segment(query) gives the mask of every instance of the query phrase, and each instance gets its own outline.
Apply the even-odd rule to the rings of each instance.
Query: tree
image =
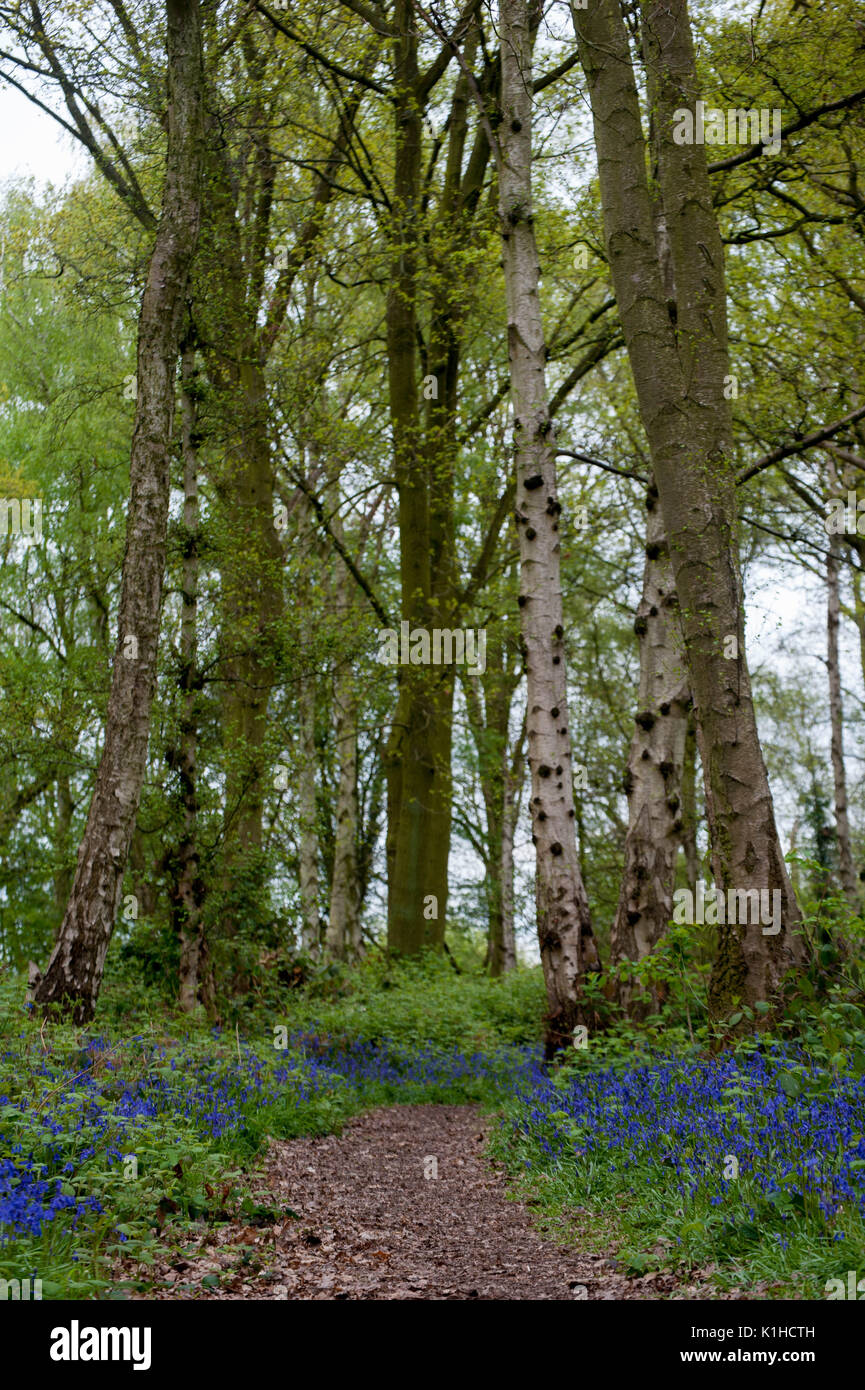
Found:
[[[838,856],[838,870],[842,891],[854,910],[859,900],[858,886],[852,855],[847,800],[846,772],[844,760],[843,709],[838,632],[840,619],[839,562],[841,547],[836,535],[829,537],[829,551],[826,561],[827,610],[827,668],[831,732],[830,749],[833,777],[835,818]],[[831,481],[836,482],[834,469],[831,469]]]
[[[539,272],[532,206],[532,34],[527,0],[501,0],[501,98],[499,203],[505,279],[517,487],[516,514],[520,548],[521,590],[519,600],[527,677],[527,735],[531,785],[531,814],[536,857],[537,928],[548,999],[547,1052],[566,1044],[575,1026],[591,1016],[580,999],[585,972],[598,968],[598,956],[577,854],[563,626],[555,435],[550,416],[545,373],[546,351],[539,293]]]
[[[107,949],[117,916],[123,880],[143,782],[156,673],[165,560],[177,365],[188,302],[188,284],[199,231],[203,145],[203,61],[199,0],[166,0],[167,112],[168,137],[162,211],[151,257],[139,320],[136,412],[130,464],[130,496],[116,647],[103,750],[71,894],[51,958],[34,996],[40,1006],[61,1003],[78,1023],[93,1016]]]
[[[796,931],[800,918],[780,845],[754,711],[745,653],[742,590],[737,551],[735,477],[730,461],[731,419],[725,387],[729,376],[724,255],[713,206],[704,145],[677,144],[672,137],[676,110],[693,109],[699,93],[689,19],[684,0],[668,5],[645,3],[642,15],[648,97],[658,141],[658,169],[676,301],[669,303],[656,242],[637,89],[624,21],[617,0],[599,0],[587,10],[572,10],[592,108],[607,252],[644,427],[649,440],[679,602],[703,768],[715,880],[721,891],[759,889],[781,894],[780,931],[766,936],[759,921],[720,925],[709,999],[714,1017],[726,1017],[735,1001],[777,1000],[785,973],[803,957]]]
[[[682,789],[689,711],[691,703],[679,623],[678,602],[655,484],[651,484],[646,496],[647,518],[643,591],[634,624],[639,643],[640,669],[638,704],[625,778],[629,815],[621,890],[611,934],[611,964],[641,959],[652,951],[672,918],[676,863],[683,827]],[[632,997],[631,986],[620,981],[617,993],[619,1002],[632,1013],[645,1006]]]

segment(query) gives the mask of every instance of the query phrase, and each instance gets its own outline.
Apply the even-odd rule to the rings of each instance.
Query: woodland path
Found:
[[[148,1296],[167,1299],[460,1300],[525,1300],[718,1298],[718,1291],[701,1285],[680,1284],[671,1273],[629,1278],[617,1270],[615,1257],[582,1241],[565,1246],[544,1238],[534,1229],[526,1204],[508,1198],[509,1179],[483,1153],[490,1120],[472,1105],[402,1105],[369,1111],[349,1121],[341,1134],[272,1142],[261,1174],[275,1204],[299,1214],[266,1228],[230,1224],[209,1237],[197,1255],[153,1271],[160,1287]],[[243,1245],[262,1266],[257,1272],[241,1261]],[[220,1288],[208,1288],[200,1282],[208,1273],[220,1275]],[[436,1160],[438,1177],[424,1177],[431,1158]],[[579,1214],[567,1221],[572,1237]]]

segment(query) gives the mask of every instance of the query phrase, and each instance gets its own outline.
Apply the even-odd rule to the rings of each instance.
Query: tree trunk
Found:
[[[300,754],[299,781],[299,833],[300,887],[302,922],[302,950],[314,959],[319,956],[320,926],[318,899],[318,868],[319,848],[317,820],[315,721],[316,707],[315,677],[313,670],[304,674],[299,697],[299,732]]]
[[[140,827],[136,824],[131,840],[128,865],[135,899],[137,915],[150,919],[155,916],[159,900],[159,891],[156,881],[157,876],[163,867],[160,863],[154,864],[153,856],[149,853]]]
[[[353,954],[359,937],[358,913],[357,840],[357,713],[353,690],[345,679],[341,677],[335,694],[334,731],[339,764],[339,780],[335,813],[336,822],[333,870],[326,941],[328,953],[341,960]]]
[[[164,575],[177,360],[185,310],[188,279],[198,237],[203,139],[203,68],[199,0],[166,0],[168,89],[168,145],[162,213],[150,262],[139,320],[136,417],[131,451],[130,492],[119,613],[119,628],[102,754],[69,902],[49,964],[34,996],[40,1006],[61,1003],[77,1023],[87,1022],[93,1014],[118,907],[145,772],[151,706],[156,684],[158,644]]]
[[[201,997],[212,1006],[212,986],[209,980],[203,911],[204,892],[198,844],[198,802],[197,777],[199,680],[197,634],[199,574],[199,513],[196,435],[196,393],[195,347],[186,345],[181,361],[182,450],[184,474],[184,533],[181,602],[180,659],[179,677],[180,697],[178,749],[171,760],[179,777],[179,811],[182,830],[172,866],[172,906],[175,928],[180,943],[179,1000],[181,1011],[192,1012]]]
[[[232,424],[225,450],[224,466],[217,483],[222,533],[220,569],[223,608],[221,626],[223,697],[223,742],[226,766],[224,867],[229,882],[238,867],[252,869],[254,883],[263,840],[264,779],[269,766],[266,746],[269,702],[277,676],[277,627],[283,611],[284,558],[274,523],[274,471],[268,434],[266,386],[262,366],[256,361],[242,363],[239,381],[221,396],[221,404]],[[230,910],[225,925],[230,934],[235,930],[236,907]],[[254,353],[254,338],[250,332],[245,350]]]
[[[524,764],[526,731],[524,721],[511,757],[506,744],[503,753],[504,770],[500,868],[501,898],[501,923],[500,974],[506,974],[516,969],[517,964],[514,903],[514,846],[516,827],[518,821],[523,768]]]
[[[859,650],[861,671],[865,681],[865,594],[863,594],[863,573],[865,573],[865,544],[856,548],[857,564],[853,571],[852,585],[853,591],[853,618],[855,622],[859,639]]]
[[[503,637],[500,622],[489,630],[486,651],[486,671],[478,676],[466,676],[463,685],[472,736],[477,753],[478,771],[484,803],[486,830],[484,838],[485,888],[488,916],[488,939],[486,963],[493,978],[515,968],[513,905],[513,849],[525,731],[523,725],[512,762],[509,733],[513,694],[521,679],[520,665],[511,665],[513,644]]]
[[[698,96],[693,49],[685,0],[646,4],[643,13],[649,104],[657,127],[660,184],[676,294],[676,305],[668,305],[656,241],[639,104],[626,30],[618,0],[594,0],[589,9],[572,11],[592,106],[606,241],[613,283],[659,493],[679,602],[704,775],[715,881],[720,890],[761,890],[779,893],[779,930],[766,933],[760,921],[722,923],[710,989],[712,1017],[726,1018],[737,998],[748,1004],[778,998],[784,973],[802,960],[801,942],[794,933],[800,919],[782,854],[753,707],[745,653],[742,592],[738,561],[735,474],[730,458],[732,428],[725,386],[729,370],[723,249],[714,213],[704,145],[677,145],[672,138],[674,110],[693,106]]]
[[[527,673],[527,729],[536,867],[537,926],[548,1001],[547,1052],[568,1044],[575,1026],[585,1020],[580,988],[586,971],[598,967],[598,957],[577,853],[573,783],[568,718],[560,561],[559,514],[556,481],[555,442],[545,378],[546,349],[539,298],[539,270],[532,209],[532,41],[527,0],[501,0],[501,158],[498,173],[517,480],[516,517],[519,535],[521,591],[519,600]]]
[[[690,697],[679,623],[677,597],[665,541],[663,521],[654,485],[647,494],[646,554],[643,591],[635,622],[639,645],[640,672],[638,706],[625,779],[629,813],[622,884],[611,936],[611,964],[647,957],[664,933],[672,916],[676,863],[682,826],[681,790]],[[647,999],[624,980],[618,982],[617,1000],[634,1018],[646,1013]],[[663,1001],[655,993],[655,1009]]]
[[[315,177],[307,212],[270,295],[266,288],[265,272],[275,168],[259,86],[248,115],[254,129],[263,185],[253,221],[237,180],[237,159],[244,160],[225,132],[232,127],[214,120],[208,134],[208,216],[199,263],[203,270],[196,288],[195,318],[203,326],[202,345],[214,395],[223,456],[216,478],[217,507],[209,529],[220,534],[222,726],[226,786],[222,864],[225,907],[221,926],[227,936],[235,935],[240,915],[268,911],[262,861],[263,817],[266,775],[271,764],[267,747],[269,702],[281,668],[284,569],[283,554],[274,524],[274,470],[269,427],[267,364],[284,324],[298,272],[319,251],[326,216],[352,136],[359,95],[350,93],[341,109],[329,156]],[[247,137],[235,126],[235,138],[242,148]],[[254,43],[245,54],[257,69]],[[242,968],[235,983],[245,981]]]
[[[835,816],[839,877],[843,894],[854,909],[858,902],[858,883],[853,863],[848,814],[846,776],[843,746],[843,710],[838,638],[840,607],[839,580],[840,543],[836,535],[830,535],[826,564],[827,600],[827,665],[831,729],[831,758],[833,774]]]
[[[501,877],[504,798],[504,773],[507,765],[508,723],[513,686],[506,680],[505,651],[500,632],[501,624],[496,624],[488,635],[485,673],[464,677],[463,686],[469,725],[477,756],[478,775],[484,804],[485,832],[483,839],[484,885],[488,921],[486,963],[492,976],[502,974],[503,945],[502,934],[503,885]]]
[[[386,314],[390,407],[399,502],[401,617],[414,629],[432,627],[432,567],[428,463],[422,447],[417,368],[417,275],[420,229],[419,185],[421,152],[421,112],[417,95],[418,73],[416,18],[409,0],[398,0],[395,7],[394,82],[395,155],[393,190],[392,263]],[[450,833],[450,754],[453,690],[453,672],[408,664],[398,671],[399,694],[386,756],[388,780],[387,876],[388,880],[388,947],[408,954],[443,941],[447,899],[447,868]]]
[[[327,953],[339,960],[353,955],[359,942],[359,905],[357,848],[358,836],[357,753],[357,723],[358,717],[356,679],[350,663],[342,656],[334,680],[334,730],[339,771],[339,778],[335,814],[334,858],[326,941]],[[336,558],[336,611],[342,617],[344,640],[348,640],[352,615],[354,610],[352,580],[343,562]],[[342,539],[338,516],[331,521],[335,533]]]
[[[60,913],[64,910],[71,890],[72,880],[72,871],[66,857],[69,846],[73,807],[70,779],[67,769],[63,768],[58,774],[56,788],[56,813],[54,830],[55,850],[58,857],[58,864],[53,876],[54,895],[55,903]]]
[[[266,357],[260,339],[261,296],[258,290],[266,247],[259,241],[251,248],[243,236],[247,209],[238,207],[239,194],[229,127],[211,120],[207,132],[207,211],[196,268],[195,313],[208,380],[212,385],[209,446],[217,458],[213,470],[214,495],[208,527],[220,575],[219,666],[224,787],[223,834],[219,870],[222,900],[218,929],[228,938],[236,937],[239,923],[263,911],[261,865],[268,704],[276,678],[277,627],[283,611],[284,558],[274,523],[274,477],[265,371]],[[234,953],[231,968],[235,989],[246,986],[245,968]]]

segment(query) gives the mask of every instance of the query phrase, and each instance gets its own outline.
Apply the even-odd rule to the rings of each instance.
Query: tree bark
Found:
[[[357,725],[358,717],[356,679],[349,662],[342,656],[334,678],[334,731],[339,772],[335,817],[334,858],[326,939],[327,954],[339,959],[354,956],[360,943],[358,863]],[[353,582],[343,562],[337,556],[335,608],[343,621],[342,632],[348,637],[353,610]],[[342,540],[340,519],[336,515],[331,522],[335,532]]]
[[[514,891],[514,849],[516,826],[518,822],[525,753],[526,730],[524,721],[511,755],[506,745],[503,751],[504,773],[500,865],[501,900],[500,951],[500,974],[506,974],[517,968]],[[495,959],[491,963],[491,973],[496,974]]]
[[[198,238],[203,137],[203,70],[199,0],[166,0],[168,93],[168,146],[162,212],[148,271],[139,320],[136,417],[131,451],[130,492],[119,613],[119,626],[103,750],[70,898],[49,964],[34,996],[39,1005],[61,1004],[79,1024],[93,1016],[110,938],[114,927],[145,771],[151,706],[156,685],[157,657],[164,574],[177,361],[186,303],[188,280]]]
[[[215,471],[215,504],[210,526],[218,551],[221,608],[219,640],[225,794],[221,870],[225,900],[221,928],[229,938],[236,933],[239,918],[251,914],[260,882],[265,775],[267,771],[268,706],[278,671],[278,627],[283,614],[284,559],[274,521],[274,469],[269,432],[267,386],[257,324],[260,307],[257,296],[250,303],[245,291],[253,272],[245,264],[235,195],[226,166],[228,151],[211,151],[207,168],[210,203],[201,259],[205,266],[196,289],[196,312],[202,325],[203,352],[213,394],[216,429],[212,445],[222,453]]]
[[[184,474],[183,558],[182,565],[178,746],[172,760],[179,779],[180,838],[172,865],[172,912],[180,946],[179,985],[179,1006],[184,1013],[193,1011],[200,998],[210,1008],[213,1004],[213,990],[209,976],[203,912],[204,892],[198,841],[198,795],[197,780],[199,679],[197,633],[199,574],[199,512],[196,431],[197,410],[196,403],[197,378],[194,347],[186,344],[181,359],[182,450]]]
[[[663,935],[672,916],[676,863],[682,828],[681,790],[690,698],[674,581],[666,547],[663,520],[654,484],[647,494],[646,554],[643,590],[635,621],[638,638],[640,676],[637,714],[625,778],[629,815],[622,884],[611,936],[611,964],[647,957]],[[634,1017],[644,1014],[649,1001],[628,982],[619,980],[616,994],[619,1004]],[[654,1008],[662,1002],[655,993]]]
[[[418,66],[416,19],[410,0],[398,0],[395,7],[394,82],[395,153],[393,192],[392,263],[386,314],[390,404],[399,505],[401,616],[414,628],[433,627],[430,495],[428,462],[422,445],[417,366],[417,280],[420,228],[421,111],[417,94]],[[438,945],[443,941],[447,899],[447,865],[450,836],[450,756],[453,673],[412,665],[399,668],[399,694],[387,751],[388,797],[387,863],[388,877],[388,947],[395,952],[414,953],[426,945]]]
[[[300,748],[299,787],[299,832],[300,889],[302,922],[302,946],[304,953],[315,959],[319,956],[320,924],[318,898],[318,870],[319,848],[317,825],[316,767],[317,763],[315,740],[316,694],[314,670],[304,674],[299,697],[299,738]]]
[[[449,115],[445,174],[441,186],[431,182],[432,164],[427,164],[427,181],[421,194],[422,118],[430,94],[419,74],[415,11],[409,0],[397,0],[394,9],[394,71],[395,155],[391,220],[391,270],[387,307],[389,395],[399,502],[401,617],[413,627],[452,629],[457,618],[454,496],[459,432],[457,416],[460,346],[474,281],[470,268],[475,215],[489,156],[489,145],[482,127],[464,163],[470,85],[463,71],[455,80]],[[387,809],[388,945],[391,950],[408,953],[443,944],[447,907],[452,788],[451,757],[455,679],[453,667],[403,666],[398,675],[399,695],[387,751]],[[421,249],[425,254],[426,286],[434,285],[424,367],[425,420],[420,417],[418,370],[418,271]],[[464,61],[471,62],[478,35],[470,25],[464,48]],[[437,218],[428,212],[436,187]]]
[[[58,864],[53,876],[53,882],[55,903],[60,912],[64,911],[72,886],[72,868],[66,861],[66,855],[69,847],[73,808],[71,785],[68,771],[65,767],[58,772],[56,787],[56,814],[54,827],[55,851],[58,857]]]
[[[646,4],[643,16],[649,103],[658,131],[659,178],[676,292],[676,306],[668,305],[656,242],[639,105],[627,35],[618,0],[595,0],[587,10],[572,10],[592,105],[607,253],[642,418],[649,441],[679,602],[704,775],[715,881],[721,891],[759,889],[780,892],[780,931],[767,935],[759,922],[721,924],[709,1000],[712,1017],[726,1018],[737,998],[748,1004],[778,998],[784,973],[802,960],[802,945],[795,932],[800,919],[778,837],[771,795],[756,726],[745,654],[742,590],[738,561],[735,474],[730,458],[732,425],[724,387],[729,370],[723,249],[713,207],[704,145],[676,145],[672,138],[674,110],[693,106],[699,94],[685,0]]]
[[[561,507],[557,495],[554,435],[545,376],[546,349],[539,297],[539,270],[532,207],[532,37],[527,0],[500,0],[501,60],[501,103],[499,187],[517,482],[516,516],[520,551],[520,610],[527,671],[527,731],[531,786],[531,808],[536,860],[537,927],[548,1001],[546,1052],[568,1045],[575,1025],[586,1021],[580,989],[587,971],[598,967],[598,956],[578,860],[568,716],[560,560],[559,518]]]
[[[284,324],[298,273],[315,256],[351,138],[360,97],[357,92],[348,95],[323,166],[315,175],[307,213],[270,293],[265,273],[277,165],[266,134],[267,116],[256,95],[250,128],[258,128],[255,164],[259,182],[254,195],[238,181],[237,166],[243,164],[246,135],[236,126],[234,144],[228,139],[229,120],[213,121],[208,140],[208,218],[203,232],[195,308],[209,378],[213,386],[221,463],[215,475],[217,505],[210,532],[218,532],[222,606],[220,640],[223,693],[222,729],[226,786],[222,870],[225,905],[221,926],[227,937],[235,935],[240,915],[267,909],[262,860],[263,816],[268,755],[268,709],[282,661],[281,625],[284,612],[284,561],[274,522],[275,477],[269,425],[267,363]],[[261,80],[265,65],[247,29],[242,43],[253,90]]]
[[[840,884],[845,897],[853,908],[858,904],[858,882],[853,863],[847,802],[847,791],[843,744],[843,709],[839,651],[839,625],[840,613],[839,568],[841,546],[837,536],[831,534],[826,562],[827,599],[827,663],[831,732],[831,758],[833,774],[836,835]]]
[[[128,864],[138,916],[150,919],[155,916],[159,899],[159,890],[156,879],[163,866],[159,860],[154,863],[153,856],[149,851],[140,827],[136,825],[133,831],[128,858]]]
[[[853,612],[859,638],[859,644],[860,664],[864,681],[865,679],[865,594],[863,594],[863,572],[865,572],[865,559],[860,551],[858,558],[858,567],[853,570],[853,599],[854,603]]]
[[[693,707],[688,717],[684,760],[681,785],[682,818],[681,841],[683,855],[685,863],[685,875],[687,884],[691,892],[695,894],[699,868],[699,858],[697,840],[697,759],[696,728]]]
[[[515,968],[513,905],[513,849],[517,811],[519,780],[525,734],[522,728],[512,767],[509,731],[513,694],[521,679],[520,666],[510,666],[511,645],[502,635],[500,622],[488,632],[485,673],[475,676],[466,676],[463,685],[472,737],[475,745],[486,824],[484,840],[485,888],[488,917],[488,939],[486,963],[494,978]]]

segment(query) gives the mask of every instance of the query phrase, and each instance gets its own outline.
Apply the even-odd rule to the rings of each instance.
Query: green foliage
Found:
[[[540,1039],[546,999],[540,968],[519,971],[493,980],[476,964],[463,963],[458,974],[447,957],[431,951],[416,959],[388,960],[380,951],[374,951],[359,965],[347,967],[332,963],[317,967],[310,964],[307,988],[288,992],[277,983],[264,986],[254,1008],[255,1023],[270,1034],[275,1023],[285,1023],[290,1029],[309,1028],[327,1034],[346,1034],[369,1042],[385,1039],[408,1045],[430,1044],[435,1046],[485,1050],[508,1044],[534,1044]]]

